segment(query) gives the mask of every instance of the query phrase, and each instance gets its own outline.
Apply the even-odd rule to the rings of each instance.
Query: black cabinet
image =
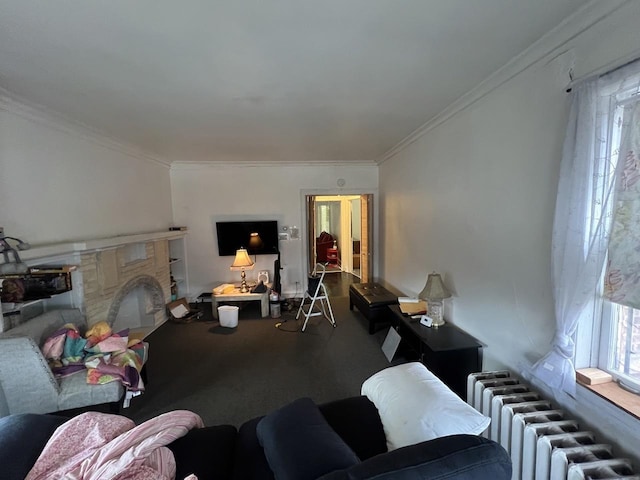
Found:
[[[452,324],[447,323],[439,327],[426,327],[420,324],[419,320],[403,314],[398,305],[390,305],[389,308],[393,314],[393,326],[398,332],[402,340],[401,347],[410,348],[424,365],[450,388],[462,398],[466,400],[466,386],[467,376],[471,373],[481,371],[481,345],[476,339]]]

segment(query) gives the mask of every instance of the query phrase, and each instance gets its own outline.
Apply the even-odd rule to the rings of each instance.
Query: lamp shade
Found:
[[[451,293],[445,287],[440,274],[434,272],[429,274],[427,280],[426,285],[420,293],[418,298],[429,300],[437,300],[451,297]]]
[[[242,270],[253,269],[254,263],[250,258],[246,249],[242,248],[236,251],[236,255],[233,263],[230,267],[230,270],[234,271],[238,270]]]

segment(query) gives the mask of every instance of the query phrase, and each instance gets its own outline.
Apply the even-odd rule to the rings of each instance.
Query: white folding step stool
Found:
[[[332,325],[335,329],[336,324],[326,289],[323,282],[326,271],[324,264],[317,263],[314,267],[313,276],[309,278],[309,285],[305,292],[296,316],[296,321],[302,312],[305,317],[305,321],[301,330],[304,332],[310,317],[323,315]],[[314,311],[315,302],[319,302],[320,311]],[[307,299],[310,300],[309,308],[305,310],[304,306]]]

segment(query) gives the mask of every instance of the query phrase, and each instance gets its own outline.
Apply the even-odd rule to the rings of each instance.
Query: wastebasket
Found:
[[[224,305],[218,307],[218,316],[221,327],[236,328],[238,324],[238,315],[239,307],[233,306]]]

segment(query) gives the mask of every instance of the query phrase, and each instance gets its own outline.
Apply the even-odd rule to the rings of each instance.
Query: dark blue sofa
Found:
[[[478,436],[466,435],[448,436],[387,452],[386,440],[380,418],[374,405],[365,397],[353,397],[316,406],[310,399],[299,399],[268,415],[250,420],[237,429],[229,424],[193,430],[169,445],[176,458],[178,480],[194,472],[200,480],[213,479],[252,480],[265,479],[303,480],[308,479],[339,480],[376,479],[475,479],[510,480],[512,463],[503,448],[496,443]],[[64,416],[23,414],[0,418],[0,463],[3,467],[2,478],[9,480],[24,478],[55,429],[65,421]]]

